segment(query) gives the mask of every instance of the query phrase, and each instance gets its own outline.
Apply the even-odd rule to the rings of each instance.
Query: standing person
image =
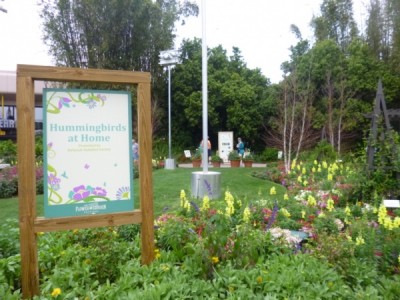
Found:
[[[241,157],[243,157],[244,151],[244,144],[239,136],[238,141],[238,142],[236,146],[238,153]]]
[[[139,158],[139,154],[138,150],[139,146],[137,142],[136,143],[135,139],[132,139],[132,143],[133,159],[135,164],[136,164]]]
[[[211,155],[211,151],[212,153],[211,147],[211,143],[209,139],[209,138],[208,136],[207,147],[207,152],[208,160],[210,163]],[[203,155],[203,140],[201,140],[199,147],[199,149]]]
[[[211,157],[211,151],[212,153],[211,147],[211,143],[209,139],[209,136],[208,138],[207,146],[208,150],[208,160],[210,163]]]

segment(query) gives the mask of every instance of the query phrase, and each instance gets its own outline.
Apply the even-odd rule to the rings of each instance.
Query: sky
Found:
[[[230,56],[232,47],[238,47],[242,54],[243,59],[251,69],[258,68],[275,84],[283,77],[280,68],[281,63],[289,59],[290,52],[289,48],[297,43],[295,36],[290,32],[290,24],[296,24],[302,33],[304,39],[312,40],[312,32],[309,25],[313,15],[318,15],[321,0],[203,0],[206,4],[206,39],[208,47],[215,47],[221,44]],[[50,66],[55,64],[47,54],[48,50],[42,40],[41,22],[35,0],[0,0],[0,6],[8,10],[7,14],[0,11],[0,70],[16,70],[16,64],[26,64]],[[201,38],[203,27],[201,13],[197,18],[190,17],[184,26],[178,26],[175,33],[177,36],[175,48],[179,48],[183,39]],[[353,0],[354,6],[354,19],[363,26],[366,17],[365,6],[369,0]],[[202,0],[191,0],[196,2],[202,11]]]

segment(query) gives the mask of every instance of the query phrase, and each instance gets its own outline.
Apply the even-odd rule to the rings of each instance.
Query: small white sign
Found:
[[[186,158],[191,158],[191,154],[190,150],[184,150],[184,154]]]
[[[383,199],[384,205],[385,207],[392,208],[400,208],[400,200],[393,200],[385,199],[384,201]]]
[[[229,131],[231,132],[218,132],[218,152],[219,156],[223,159],[224,162],[227,162],[229,153],[230,152],[234,150],[233,139],[233,132]]]

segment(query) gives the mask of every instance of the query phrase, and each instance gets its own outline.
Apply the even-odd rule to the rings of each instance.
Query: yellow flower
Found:
[[[307,186],[308,185],[308,181],[306,179],[303,183],[303,186]]]
[[[303,166],[302,170],[302,174],[306,174],[306,170]]]
[[[294,169],[296,166],[296,160],[293,160],[291,165],[291,169]]]
[[[327,207],[328,211],[332,212],[330,211],[334,210],[334,202],[330,197],[327,202]]]
[[[330,172],[327,176],[327,180],[330,181],[332,181],[333,180],[333,176]]]
[[[286,209],[284,208],[282,208],[281,211],[284,216],[288,218],[292,217],[291,216],[290,212]]]
[[[303,219],[305,219],[306,213],[303,209],[301,213]]]
[[[324,169],[328,168],[328,165],[326,161],[323,161],[322,164],[323,168],[326,168]]]
[[[247,207],[246,207],[243,212],[243,221],[247,223],[248,221],[249,223],[251,213],[249,208]]]
[[[395,217],[394,221],[393,219],[393,224],[394,228],[400,228],[400,217]]]
[[[256,281],[259,285],[260,284],[263,282],[263,278],[260,276],[259,275],[256,279]]]
[[[186,197],[185,191],[182,189],[180,193],[180,199],[181,207],[184,207],[185,203]]]
[[[307,200],[307,204],[310,206],[316,206],[317,203],[315,198],[311,195],[309,195]]]
[[[217,264],[219,262],[219,258],[217,256],[213,256],[212,258],[211,256],[211,260],[213,264]]]
[[[154,248],[155,257],[156,259],[160,258],[161,254],[160,255],[160,250],[156,248],[155,250]]]
[[[312,167],[312,172],[315,173],[316,172],[316,168],[314,167]]]
[[[365,244],[365,241],[361,235],[359,235],[356,239],[356,243],[357,247],[358,245],[362,245]]]
[[[351,209],[347,206],[346,205],[344,212],[345,210],[346,215],[350,216],[351,214]]]
[[[318,165],[318,161],[316,160],[314,160],[314,165]]]
[[[384,222],[387,216],[387,211],[386,207],[382,204],[381,204],[378,211],[378,223],[382,225],[383,223],[384,225]]]
[[[270,191],[270,195],[276,195],[276,189],[273,185],[273,187],[271,187]]]
[[[285,193],[284,196],[284,200],[289,200],[289,197],[287,193]]]
[[[52,297],[56,297],[61,294],[61,289],[59,288],[54,288],[51,294]]]
[[[298,182],[301,183],[302,183],[302,177],[300,174],[297,179]]]
[[[203,202],[202,204],[201,211],[204,211],[210,208],[210,201],[208,196],[206,194],[203,198]]]

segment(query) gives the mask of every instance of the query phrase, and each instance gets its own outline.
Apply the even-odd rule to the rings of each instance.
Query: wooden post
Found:
[[[154,260],[154,225],[153,206],[152,175],[152,158],[151,154],[152,146],[152,127],[150,110],[151,112],[151,103],[145,100],[150,98],[150,84],[139,84],[138,87],[137,97],[138,101],[138,123],[141,124],[138,131],[139,145],[139,165],[140,193],[141,209],[143,213],[143,216],[141,228],[142,250],[142,255],[141,259],[143,264],[148,264]]]
[[[19,209],[20,238],[22,283],[23,291],[23,298],[30,298],[34,295],[39,295],[39,283],[38,260],[36,237],[34,230],[34,221],[36,217],[36,185],[35,162],[34,116],[34,84],[32,78],[23,76],[17,76],[17,94],[16,98],[17,106],[17,147],[18,169],[18,187]]]
[[[36,233],[40,231],[51,231],[104,226],[116,226],[126,224],[142,223],[142,263],[149,264],[154,258],[154,225],[152,179],[152,137],[150,91],[150,73],[139,72],[51,67],[39,66],[17,65],[17,113],[18,117],[17,128],[18,168],[18,186],[21,256],[22,288],[23,298],[31,298],[39,293],[38,251],[37,250]],[[138,85],[138,116],[139,152],[140,156],[139,165],[140,198],[141,208],[137,210],[117,213],[47,219],[36,215],[35,134],[34,80],[58,81],[63,82],[101,82],[134,85]]]

